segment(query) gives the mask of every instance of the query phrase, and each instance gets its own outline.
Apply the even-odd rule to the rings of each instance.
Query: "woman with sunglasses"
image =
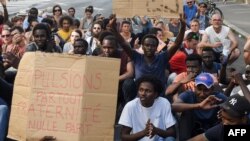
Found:
[[[62,9],[60,5],[55,5],[52,10],[53,14],[53,16],[58,26],[59,26],[59,19],[61,18],[62,14]]]
[[[73,52],[74,48],[74,46],[73,46],[76,40],[82,38],[82,32],[78,29],[74,30],[73,30],[70,37],[70,42],[68,42],[64,45],[63,50],[64,53],[69,53]]]

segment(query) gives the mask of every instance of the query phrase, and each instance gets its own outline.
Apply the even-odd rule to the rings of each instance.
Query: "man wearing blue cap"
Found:
[[[182,112],[180,119],[179,124],[180,141],[189,139],[190,138],[198,134],[202,133],[219,122],[217,118],[217,112],[219,111],[218,104],[226,100],[227,98],[224,94],[214,91],[214,81],[211,73],[200,73],[195,79],[195,90],[193,91],[186,91],[180,94],[178,98],[172,105],[173,110],[176,112]]]
[[[224,139],[224,135],[223,133],[225,124],[226,125],[250,125],[249,119],[248,119],[247,115],[249,114],[250,110],[250,104],[246,99],[244,96],[239,96],[241,95],[237,94],[230,97],[229,97],[227,101],[220,105],[221,109],[218,114],[218,117],[221,118],[221,123],[209,129],[203,133],[198,135],[193,138],[192,138],[187,141],[205,141],[209,140],[214,141],[223,141]]]

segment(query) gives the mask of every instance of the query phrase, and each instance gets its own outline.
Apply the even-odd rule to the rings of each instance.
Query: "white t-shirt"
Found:
[[[230,40],[226,39],[228,38],[228,34],[230,30],[230,28],[225,26],[222,26],[221,32],[220,33],[216,33],[213,27],[214,26],[210,26],[205,29],[205,33],[208,37],[208,41],[212,44],[215,44],[217,42],[221,42],[224,46],[219,47],[215,48],[213,48],[215,52],[222,52],[224,51],[222,50],[226,50],[223,52],[228,52],[227,53],[229,52],[227,51],[230,46],[231,43]]]
[[[125,126],[133,128],[132,129],[131,134],[133,134],[141,131],[145,129],[145,126],[149,118],[151,123],[156,127],[165,130],[170,127],[174,125],[175,125],[176,121],[174,117],[171,112],[171,106],[167,99],[160,97],[159,97],[155,99],[154,104],[150,107],[144,107],[142,106],[139,98],[136,98],[126,104],[122,112],[120,119],[118,123]],[[149,137],[145,137],[139,140],[140,141],[154,141],[165,140],[161,137],[156,135],[153,138],[149,139]]]

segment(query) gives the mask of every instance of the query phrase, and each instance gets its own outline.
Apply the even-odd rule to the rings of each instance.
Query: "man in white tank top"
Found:
[[[220,55],[222,55],[223,53],[224,58],[227,58],[231,51],[232,53],[228,60],[226,59],[229,64],[233,63],[239,56],[240,54],[240,50],[236,47],[238,47],[238,42],[235,37],[234,33],[229,29],[231,28],[222,25],[223,22],[221,16],[218,14],[214,14],[211,19],[211,23],[212,25],[206,28],[205,31],[204,36],[203,34],[202,40],[198,45],[198,47],[202,48],[205,47],[212,47],[214,51],[216,56],[216,60],[220,61]],[[223,63],[225,62],[220,62]]]

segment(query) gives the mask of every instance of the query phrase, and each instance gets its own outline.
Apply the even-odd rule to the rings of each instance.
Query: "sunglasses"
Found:
[[[186,3],[188,4],[192,4],[194,2],[191,1],[189,2]]]
[[[211,21],[221,21],[221,19],[214,19]]]
[[[12,35],[8,34],[5,34],[7,35],[1,35],[2,38],[6,37],[10,37]]]
[[[54,12],[62,11],[60,9],[55,9]]]

